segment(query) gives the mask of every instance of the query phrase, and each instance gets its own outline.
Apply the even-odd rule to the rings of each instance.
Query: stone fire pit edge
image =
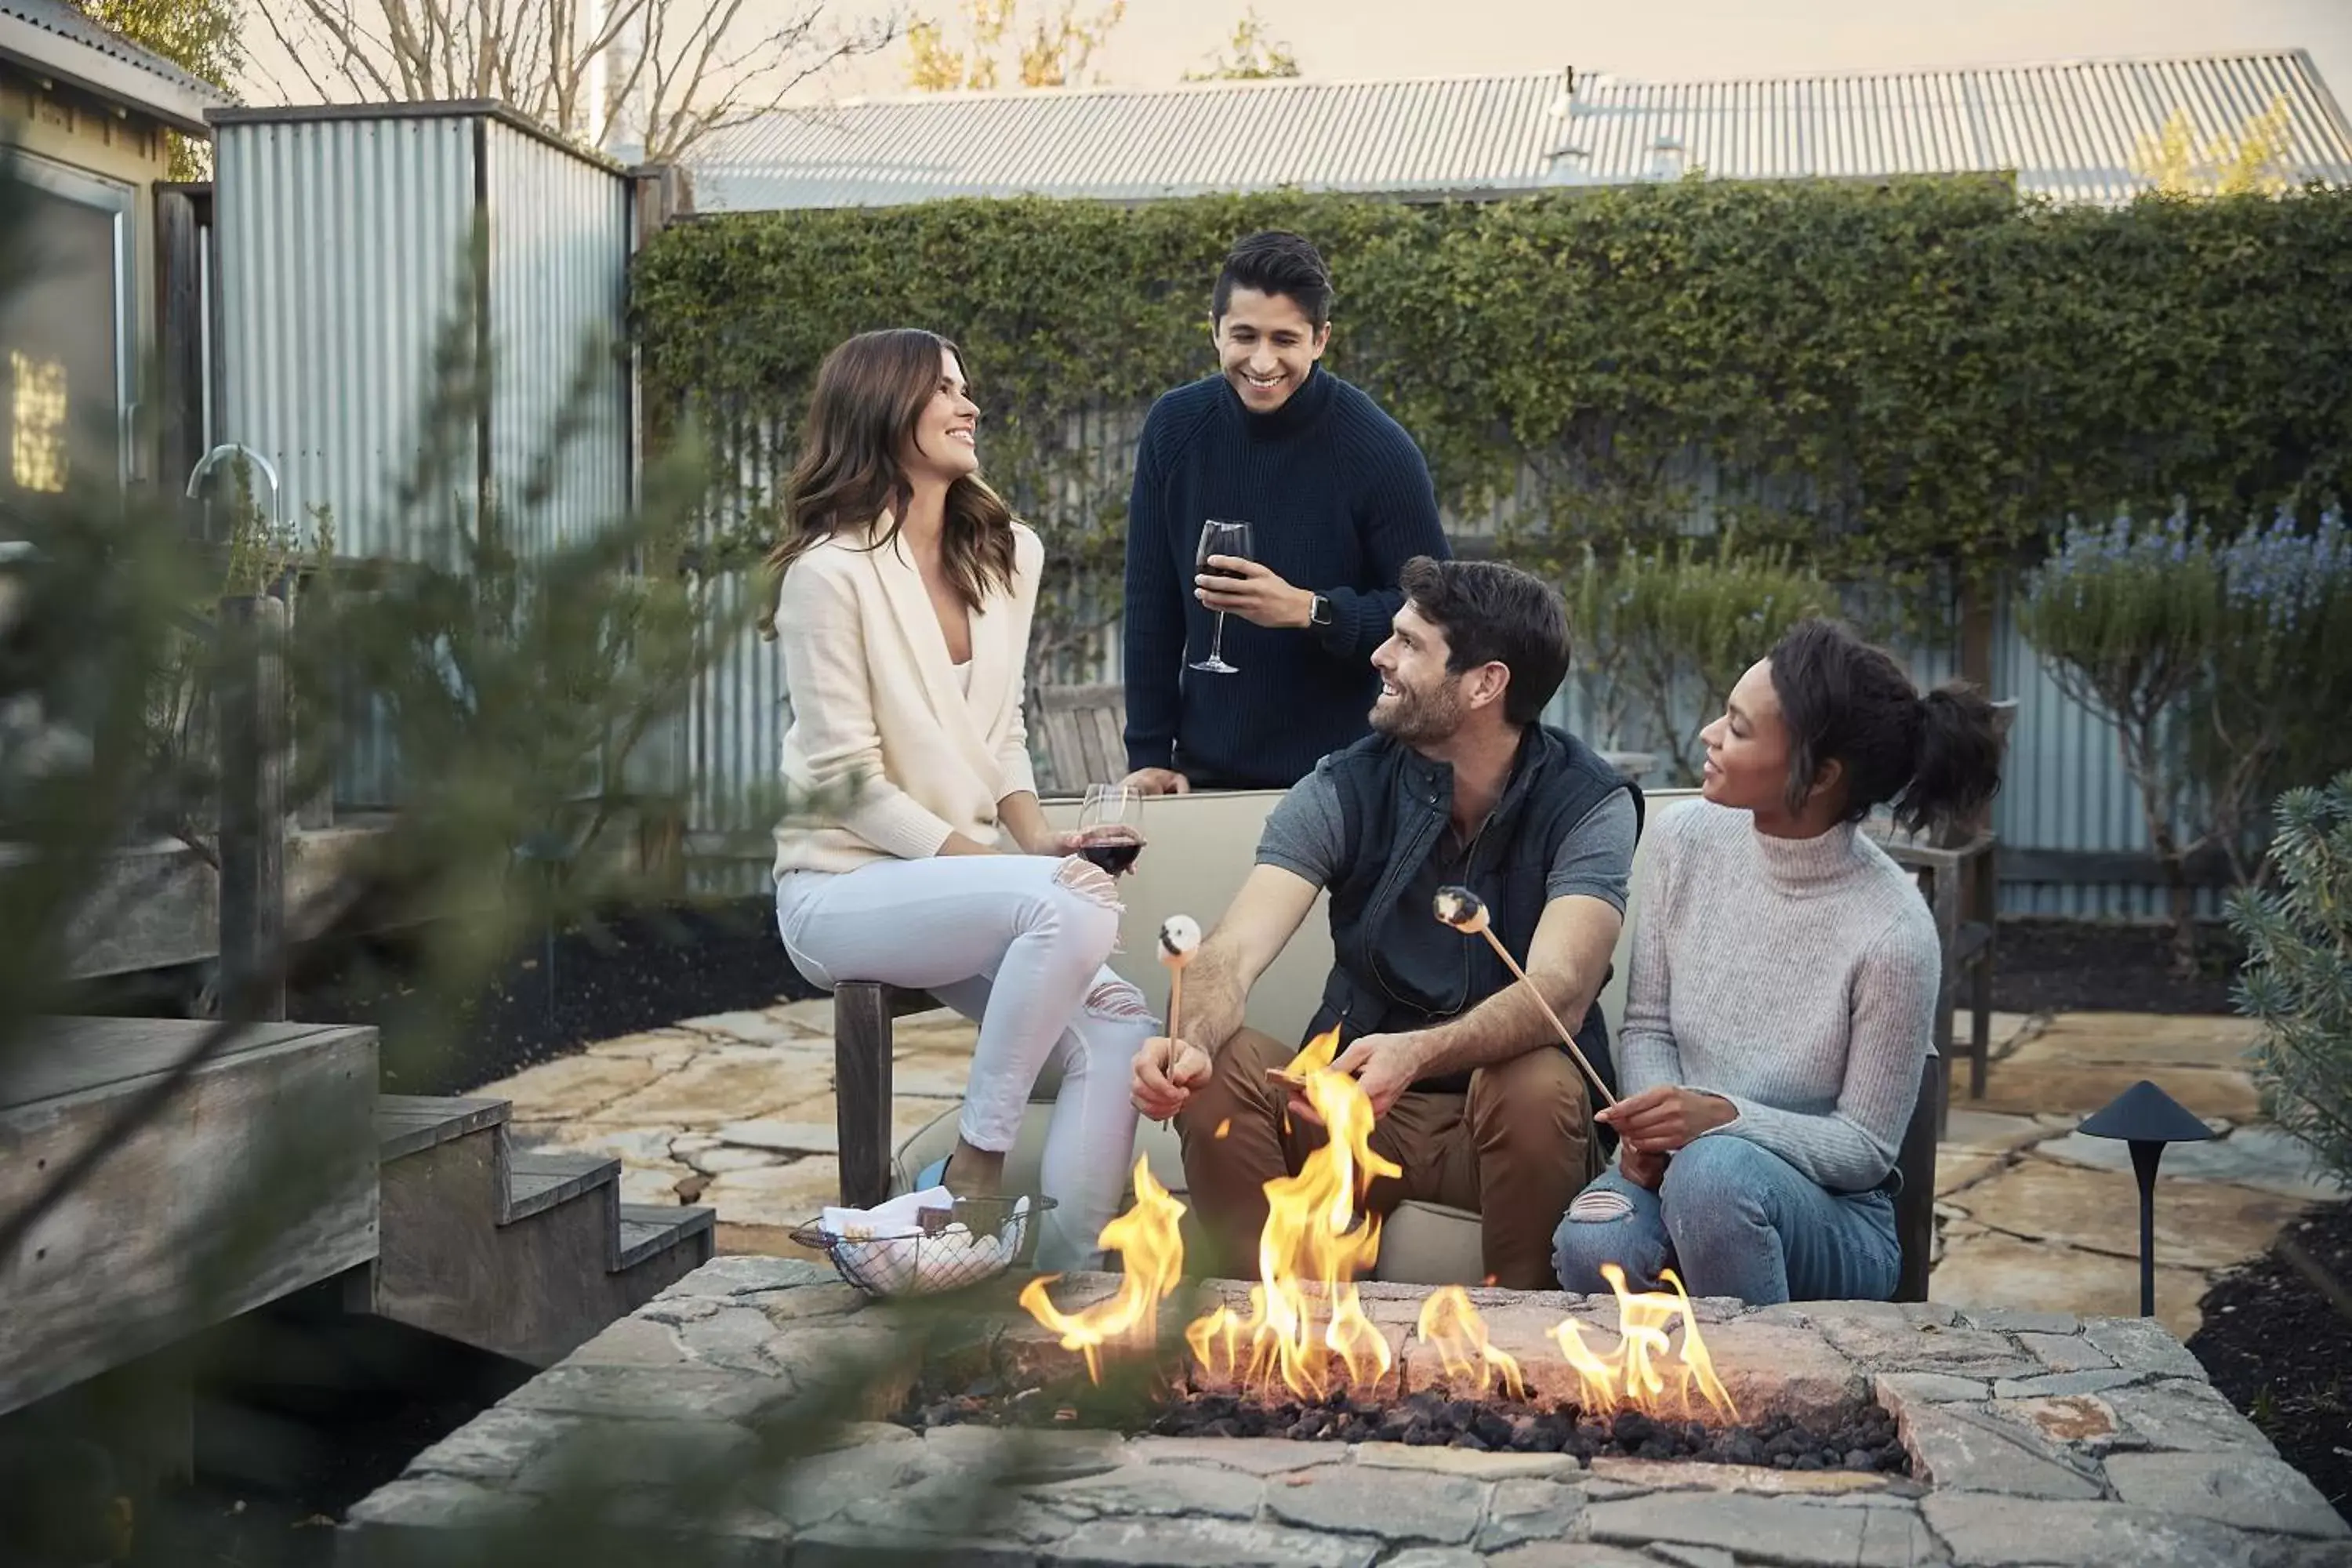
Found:
[[[919,1434],[882,1420],[912,1384],[926,1348],[822,1264],[733,1256],[706,1265],[412,1461],[401,1477],[352,1509],[337,1541],[342,1568],[457,1561],[467,1536],[532,1540],[548,1494],[582,1480],[607,1505],[599,1536],[619,1541],[642,1519],[646,1552],[693,1546],[677,1562],[766,1567],[871,1561],[929,1548],[954,1563],[1181,1565],[1185,1568],[1445,1568],[1731,1564],[1878,1565],[2352,1568],[2352,1534],[2322,1497],[2209,1383],[2195,1358],[2153,1321],[1877,1303],[1816,1303],[1753,1310],[1726,1300],[1699,1303],[1704,1335],[1744,1417],[1774,1405],[1871,1395],[1895,1414],[1914,1462],[1912,1479],[1600,1458],[1585,1470],[1570,1456],[1260,1439],[1126,1437],[1108,1432],[948,1427]],[[848,1352],[895,1368],[827,1450],[781,1473],[754,1464],[760,1421],[803,1396]],[[1498,1344],[1514,1351],[1570,1311],[1604,1331],[1614,1320],[1611,1299],[1473,1290]],[[1374,1321],[1408,1329],[1422,1288],[1364,1285]],[[970,1479],[1009,1459],[989,1518],[971,1518]],[[695,1490],[744,1466],[768,1479],[715,1502]],[[1066,1305],[1109,1284],[1074,1279],[1055,1289]]]

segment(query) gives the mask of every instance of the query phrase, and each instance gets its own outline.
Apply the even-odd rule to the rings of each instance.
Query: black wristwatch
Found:
[[[1327,596],[1318,593],[1310,595],[1309,616],[1310,628],[1328,629],[1335,623],[1331,603]]]

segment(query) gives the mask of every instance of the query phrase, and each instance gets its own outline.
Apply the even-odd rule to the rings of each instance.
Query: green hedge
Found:
[[[1211,368],[1205,297],[1225,246],[1258,226],[1301,229],[1329,255],[1340,290],[1330,366],[1371,390],[1423,443],[1450,503],[1475,510],[1528,468],[1538,478],[1515,525],[1534,557],[1667,532],[1690,512],[1696,466],[1727,475],[1715,514],[1753,542],[1790,542],[1831,572],[1878,576],[1946,563],[1973,569],[2031,555],[2068,515],[2189,507],[2237,516],[2281,503],[2305,512],[2343,488],[2352,440],[2352,192],[2188,203],[2154,199],[2117,211],[2021,205],[2003,181],[1964,177],[1882,184],[1685,182],[1443,207],[1293,195],[1176,200],[1130,209],[1079,201],[961,201],[883,210],[716,216],[669,228],[641,258],[635,304],[655,397],[728,432],[789,429],[824,350],[856,330],[923,324],[959,339],[988,416],[982,446],[990,473],[1058,533],[1058,554],[1079,569],[1114,558],[1127,461],[1060,451],[1065,419],[1092,406],[1131,407]]]

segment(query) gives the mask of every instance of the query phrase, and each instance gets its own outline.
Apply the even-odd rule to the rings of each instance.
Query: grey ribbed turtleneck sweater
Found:
[[[1728,1099],[1739,1116],[1709,1136],[1740,1136],[1780,1155],[1828,1190],[1856,1193],[1879,1185],[1894,1163],[1929,1052],[1941,957],[1933,919],[1910,876],[1852,826],[1807,840],[1775,838],[1756,832],[1751,814],[1700,802],[1659,815],[1647,845],[1620,1051],[1623,1093],[1672,1083]]]

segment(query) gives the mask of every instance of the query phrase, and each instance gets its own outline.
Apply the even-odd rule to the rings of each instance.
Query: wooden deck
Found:
[[[69,937],[68,973],[72,978],[84,979],[203,963],[217,956],[218,873],[185,844],[169,839],[127,847],[105,858],[97,884],[82,904],[85,913]],[[300,912],[383,831],[389,817],[356,817],[331,826],[289,831],[285,845],[286,907]],[[28,858],[28,851],[19,843],[0,841],[0,869]],[[288,939],[299,942],[320,934],[314,927],[289,931]]]
[[[20,1406],[367,1261],[378,1253],[378,1203],[373,1128],[377,1072],[375,1031],[367,1027],[279,1024],[247,1028],[193,1071],[165,1109],[112,1147],[0,1264],[0,1413]],[[214,1026],[176,1020],[64,1018],[42,1022],[37,1048],[19,1048],[0,1083],[0,1215],[15,1215],[205,1039]]]
[[[76,1386],[293,1292],[331,1279],[346,1310],[384,1317],[528,1363],[550,1363],[713,1255],[713,1215],[709,1208],[623,1204],[619,1162],[593,1155],[512,1150],[506,1100],[380,1096],[373,1028],[297,1024],[259,1025],[231,1036],[175,1085],[169,1075],[215,1036],[214,1025],[176,1020],[64,1017],[41,1020],[0,1065],[0,1221],[18,1214],[149,1095],[169,1089],[168,1102],[112,1145],[0,1262],[0,1415]]]

